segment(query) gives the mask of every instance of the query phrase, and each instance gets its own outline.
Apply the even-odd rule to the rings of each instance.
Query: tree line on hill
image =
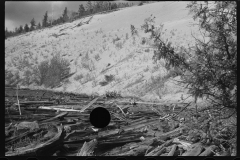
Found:
[[[5,39],[9,37],[18,35],[22,33],[26,33],[37,29],[41,29],[47,27],[53,26],[67,22],[69,22],[81,17],[97,13],[105,11],[113,10],[119,8],[129,7],[133,5],[133,3],[129,4],[130,3],[116,3],[108,1],[99,1],[91,2],[93,1],[88,1],[85,7],[84,6],[83,4],[79,5],[79,8],[77,12],[73,11],[69,11],[66,6],[65,8],[62,15],[59,18],[55,19],[49,19],[48,12],[47,10],[44,15],[42,20],[42,24],[39,22],[37,25],[34,17],[30,22],[30,26],[27,24],[25,24],[25,26],[20,25],[19,27],[16,27],[14,31],[8,31],[7,27],[5,30]]]

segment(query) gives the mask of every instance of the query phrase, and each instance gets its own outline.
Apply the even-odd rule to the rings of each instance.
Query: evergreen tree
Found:
[[[37,29],[41,29],[41,26],[40,21],[37,26]]]
[[[27,32],[30,30],[30,29],[28,25],[29,24],[25,24],[24,31]]]
[[[23,31],[23,28],[21,24],[18,31],[20,33],[24,32]]]
[[[62,16],[60,17],[59,18],[59,23],[63,23],[64,21]]]
[[[34,18],[33,18],[30,23],[31,25],[30,29],[31,31],[35,29],[34,27],[36,26]]]
[[[15,27],[15,34],[14,32],[15,35],[19,33],[19,28]]]
[[[112,11],[113,9],[117,9],[117,4],[116,3],[112,3],[111,6]]]
[[[187,7],[193,15],[193,19],[197,20],[199,28],[202,34],[203,38],[193,37],[196,41],[195,46],[186,48],[183,45],[179,51],[169,41],[165,41],[152,22],[154,22],[154,18],[149,18],[142,27],[146,33],[151,33],[150,39],[154,40],[155,45],[157,49],[154,52],[153,60],[156,61],[163,59],[165,60],[165,67],[168,69],[177,69],[180,76],[179,85],[182,85],[188,89],[188,93],[193,96],[195,102],[200,98],[205,98],[211,106],[222,110],[223,107],[237,111],[237,3],[234,1],[213,1],[210,6],[209,1],[192,1]]]
[[[63,23],[62,22],[62,16],[60,17],[56,20],[57,22],[57,24]]]
[[[91,2],[92,1],[88,1],[87,3],[87,7],[86,5],[88,13],[90,13],[90,15],[93,11],[93,6]]]
[[[85,13],[85,9],[82,3],[80,6],[79,4],[79,10],[78,11],[79,17],[83,16]]]
[[[104,2],[102,1],[96,1],[95,6],[95,12],[99,12],[103,11],[103,6]]]
[[[50,18],[48,21],[49,26],[53,25],[52,24],[52,20]]]
[[[63,18],[63,22],[67,22],[69,19],[68,14],[67,16],[68,11],[66,6],[65,8],[62,16]]]
[[[48,26],[48,12],[46,10],[46,12],[43,19],[42,24],[42,26],[43,28]]]
[[[103,6],[103,11],[105,11],[109,10],[110,6],[109,8],[110,2],[108,1],[103,1],[103,5],[102,8]]]

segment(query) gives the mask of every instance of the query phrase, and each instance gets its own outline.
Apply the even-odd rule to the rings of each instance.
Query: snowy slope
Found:
[[[121,9],[122,10],[104,14],[94,15],[88,24],[83,25],[79,27],[75,27],[78,23],[87,21],[91,18],[88,17],[64,24],[45,29],[37,30],[29,33],[14,37],[5,40],[5,69],[10,70],[12,73],[19,72],[22,77],[25,72],[38,64],[45,59],[50,59],[56,53],[60,53],[63,58],[68,59],[71,63],[71,72],[76,74],[69,78],[70,82],[53,90],[59,90],[91,94],[96,93],[103,94],[107,91],[120,91],[122,95],[133,95],[141,97],[147,100],[168,100],[175,101],[180,99],[181,95],[187,93],[184,89],[175,84],[170,80],[162,85],[160,78],[167,74],[166,70],[162,65],[164,61],[154,65],[152,60],[153,50],[147,48],[151,42],[143,45],[141,43],[142,37],[146,37],[140,29],[146,18],[150,17],[151,14],[156,17],[156,26],[163,22],[166,38],[174,42],[173,45],[192,45],[194,41],[191,36],[191,32],[198,33],[197,28],[192,26],[193,21],[186,8],[187,2],[158,2],[149,4]],[[115,76],[115,81],[105,86],[98,85],[104,79],[104,75],[109,75],[111,74]],[[93,66],[92,72],[83,67],[84,62],[83,58],[88,54],[90,60],[87,62]],[[131,35],[130,25],[134,25],[139,31],[139,36],[134,40]],[[29,65],[20,70],[17,66],[24,60],[29,61]],[[113,41],[117,36],[121,39],[114,43]],[[82,79],[76,80],[78,75],[83,75]],[[100,56],[100,60],[95,59],[96,54]],[[53,34],[60,35],[56,39]]]

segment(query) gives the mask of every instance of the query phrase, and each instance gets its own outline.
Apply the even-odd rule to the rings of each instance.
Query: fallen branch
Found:
[[[187,142],[181,141],[177,138],[174,138],[173,141],[173,143],[176,143],[181,144],[181,147],[186,150],[188,150],[192,144]]]
[[[18,104],[19,113],[21,116],[21,111],[18,97],[18,84],[17,87],[17,92],[16,90],[17,98],[17,106]]]
[[[97,140],[95,139],[94,139],[89,142],[84,142],[84,143],[81,149],[77,154],[77,156],[92,156],[92,154],[94,150],[94,148],[95,148],[97,144]]]
[[[176,150],[177,146],[175,143],[172,147],[171,151],[169,152],[167,156],[173,156]]]
[[[60,111],[71,112],[80,112],[80,110],[70,109],[56,108],[57,107],[52,108],[54,107],[50,107],[40,106],[39,109],[43,109],[54,110]]]
[[[43,120],[42,119],[41,124],[43,122],[47,122],[52,121],[57,119],[61,119],[62,118],[68,114],[68,112],[64,112],[62,113],[61,113],[56,116],[49,119]]]
[[[123,111],[120,106],[118,106],[115,102],[115,106],[119,108],[124,115],[125,117],[126,115]]]
[[[174,103],[168,103],[164,102],[160,103],[149,102],[135,101],[136,104],[153,105],[158,105],[162,106],[167,105],[173,105],[171,104],[182,105],[187,104],[188,106],[189,103],[176,102]],[[118,101],[118,103],[131,104],[131,102],[127,101]]]
[[[212,145],[210,146],[203,152],[198,156],[212,156],[214,154],[213,151],[218,148],[216,147],[218,146]]]
[[[84,112],[84,111],[95,103],[100,97],[96,97],[98,98],[93,99],[89,104],[81,109],[80,112]]]
[[[200,155],[200,154],[204,148],[199,142],[198,144],[196,144],[194,148],[187,151],[180,156],[196,156]]]
[[[135,148],[134,148],[131,150],[124,153],[122,153],[115,156],[140,156],[144,155],[144,153],[148,150],[152,148],[152,146],[142,145],[143,146],[139,146]]]
[[[18,102],[22,105],[26,105],[39,104],[54,104],[54,102],[52,101],[28,101],[24,102]]]
[[[178,128],[177,128],[171,131],[164,133],[158,132],[154,133],[154,137],[155,136],[161,139],[162,137],[163,139],[176,137],[182,134],[182,130],[183,130],[188,127],[184,126],[183,126]]]
[[[17,148],[13,151],[6,152],[5,155],[8,156],[38,156],[47,155],[49,156],[53,154],[56,150],[54,149],[53,148],[59,145],[62,141],[65,135],[65,133],[62,126],[55,127],[58,129],[58,130],[55,136],[49,140],[45,142],[38,144],[37,145],[33,147],[32,144],[26,147]]]

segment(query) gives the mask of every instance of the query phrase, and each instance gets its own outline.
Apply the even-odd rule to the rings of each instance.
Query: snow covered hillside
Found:
[[[50,59],[54,54],[58,53],[70,62],[70,71],[74,74],[70,77],[68,82],[63,84],[59,87],[53,88],[53,90],[92,94],[103,94],[107,91],[117,91],[126,96],[131,95],[140,97],[146,100],[152,100],[175,101],[180,100],[182,95],[186,97],[186,91],[178,85],[172,80],[162,81],[162,77],[168,73],[163,65],[164,61],[154,64],[152,59],[153,53],[151,46],[152,42],[147,39],[145,43],[142,43],[143,37],[148,37],[141,29],[145,19],[151,16],[155,16],[156,25],[164,24],[163,28],[165,37],[172,41],[174,45],[191,45],[195,42],[191,35],[191,30],[194,34],[198,33],[198,28],[191,26],[194,22],[186,7],[188,2],[171,2],[159,2],[126,8],[111,13],[99,14],[49,28],[38,30],[7,39],[5,42],[5,71],[13,73],[12,80],[19,75],[20,79],[24,79],[27,71],[31,75],[33,66],[36,66],[45,59]],[[104,86],[98,84],[103,81],[106,75],[114,75],[114,80],[110,83]],[[134,38],[131,34],[130,25],[134,25],[139,34]],[[89,20],[89,23],[81,26],[76,26],[81,22],[83,23]],[[39,87],[32,83],[28,87]]]

